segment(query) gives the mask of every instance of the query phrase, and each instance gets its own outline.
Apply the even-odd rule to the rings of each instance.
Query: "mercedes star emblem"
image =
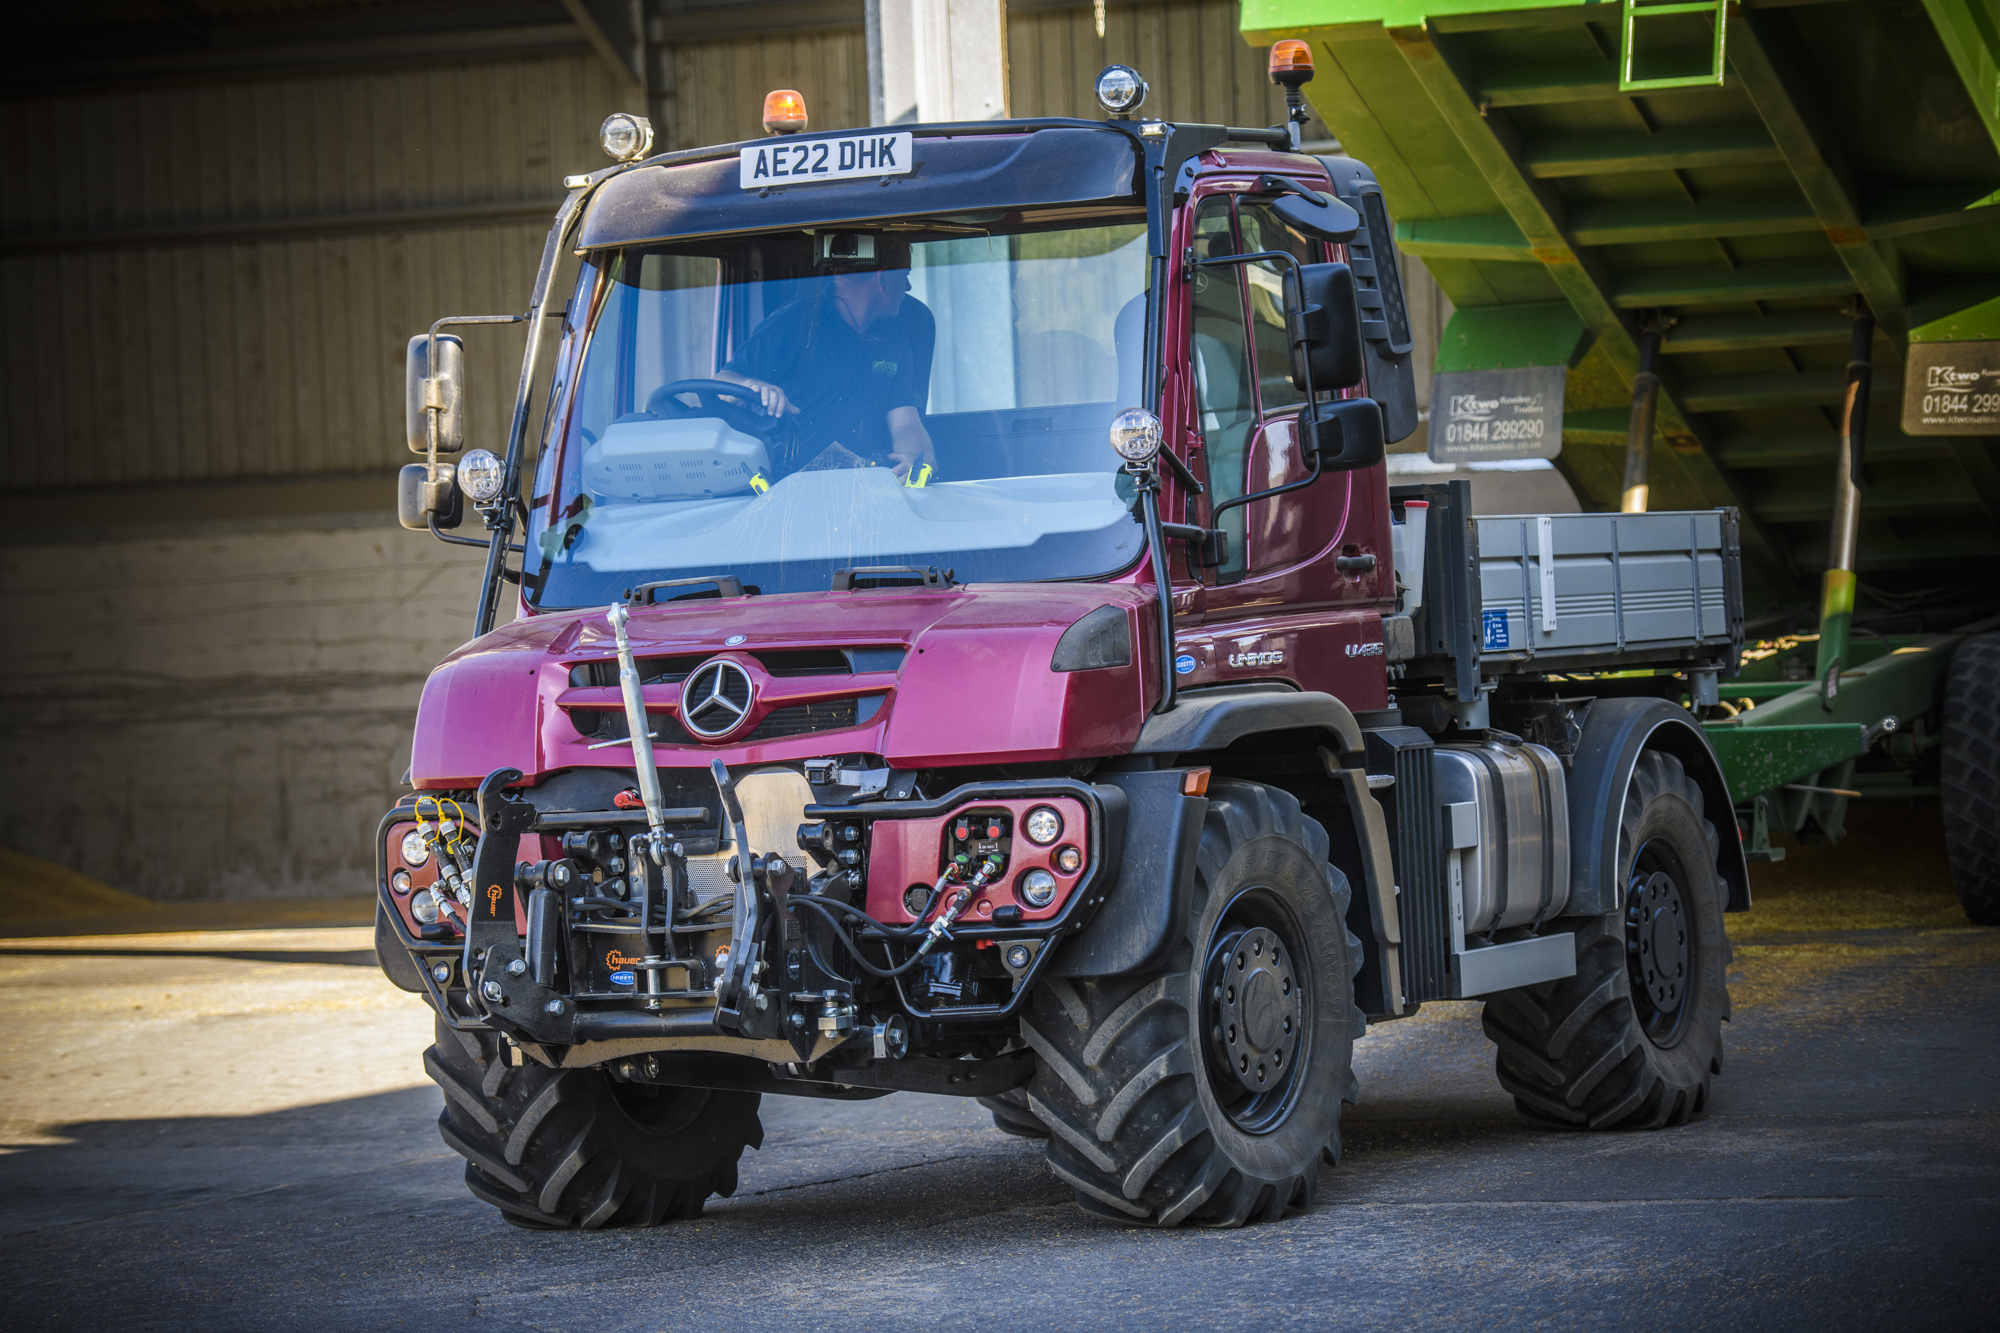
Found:
[[[701,664],[686,678],[681,694],[681,721],[689,732],[704,739],[719,738],[735,730],[748,717],[754,698],[753,681],[743,666],[728,658],[717,658]]]

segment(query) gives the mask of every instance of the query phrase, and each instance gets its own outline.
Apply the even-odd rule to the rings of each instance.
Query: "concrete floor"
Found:
[[[461,1188],[461,1164],[432,1129],[441,1101],[417,1063],[431,1032],[427,1012],[368,966],[366,930],[325,928],[6,940],[0,951],[0,1243],[8,1272],[0,1328],[722,1330],[784,1327],[1246,1327],[1993,1328],[2000,1313],[2000,932],[1968,928],[1936,886],[1816,895],[1779,877],[1754,914],[1733,919],[1735,1017],[1712,1115],[1667,1133],[1569,1135],[1529,1128],[1497,1089],[1475,1004],[1440,1004],[1372,1032],[1357,1048],[1365,1102],[1349,1112],[1346,1161],[1324,1172],[1314,1210],[1240,1233],[1149,1233],[1102,1225],[1077,1213],[1032,1144],[998,1134],[974,1104],[904,1094],[862,1105],[766,1100],[764,1149],[746,1156],[738,1195],[711,1203],[704,1220],[641,1233],[541,1234],[513,1230]]]

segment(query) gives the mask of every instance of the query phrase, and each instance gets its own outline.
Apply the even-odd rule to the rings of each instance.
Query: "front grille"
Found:
[[[753,657],[771,677],[782,678],[853,674],[857,672],[898,671],[907,651],[900,647],[865,647],[840,649],[761,650],[740,655]],[[701,664],[717,654],[713,653],[635,658],[642,683],[680,683]],[[568,677],[573,687],[609,687],[618,685],[618,664],[614,658],[573,664]]]
[[[848,728],[870,721],[880,709],[882,695],[788,706],[772,711],[745,737],[731,743],[758,743],[792,736]],[[630,730],[623,711],[575,708],[567,711],[580,736],[595,742],[629,738]],[[672,715],[661,713],[648,714],[656,745],[691,746],[701,744]]]

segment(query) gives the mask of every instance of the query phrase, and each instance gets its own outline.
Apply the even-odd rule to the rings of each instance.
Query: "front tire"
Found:
[[[2000,635],[1978,635],[1962,641],[1953,657],[1948,675],[1944,707],[1940,780],[1948,859],[1957,896],[1968,918],[1977,925],[2000,926]]]
[[[759,1094],[615,1082],[603,1069],[553,1070],[533,1062],[510,1065],[506,1043],[496,1032],[454,1031],[440,1021],[424,1067],[447,1096],[438,1127],[446,1145],[466,1158],[465,1180],[469,1190],[515,1225],[537,1229],[655,1226],[670,1219],[699,1217],[707,1197],[734,1193],[742,1150],[760,1145]]]
[[[1278,1217],[1312,1201],[1320,1161],[1337,1158],[1340,1103],[1357,1098],[1351,1050],[1364,1025],[1352,994],[1360,944],[1346,929],[1349,885],[1328,862],[1328,837],[1288,793],[1252,783],[1217,781],[1210,789],[1186,931],[1163,967],[1147,974],[1043,983],[1023,1032],[1041,1060],[1027,1097],[1033,1114],[1049,1130],[1048,1162],[1085,1211],[1114,1221],[1159,1227],[1193,1223],[1226,1228]]]
[[[1658,1128],[1683,1123],[1707,1109],[1712,1078],[1723,1071],[1721,1024],[1730,1014],[1725,974],[1732,954],[1722,923],[1724,899],[1715,828],[1704,815],[1702,793],[1675,756],[1646,750],[1639,755],[1626,795],[1618,843],[1622,911],[1584,920],[1576,929],[1577,970],[1575,976],[1493,995],[1484,1008],[1484,1029],[1497,1048],[1498,1079],[1526,1118],[1551,1127],[1585,1129]]]

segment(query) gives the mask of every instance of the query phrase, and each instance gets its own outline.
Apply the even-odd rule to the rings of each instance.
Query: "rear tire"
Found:
[[[425,1053],[425,1068],[447,1096],[438,1126],[446,1145],[466,1158],[465,1183],[475,1196],[499,1209],[506,1221],[529,1230],[653,1226],[671,1219],[699,1217],[707,1197],[734,1193],[741,1151],[762,1144],[758,1094],[616,1082],[602,1069],[553,1070],[532,1062],[510,1065],[505,1041],[496,1033],[453,1030],[438,1022],[436,1043]]]
[[[1618,846],[1623,911],[1583,920],[1576,928],[1577,975],[1493,995],[1484,1008],[1484,1029],[1498,1048],[1497,1076],[1524,1116],[1546,1126],[1581,1129],[1656,1128],[1683,1123],[1707,1109],[1712,1078],[1723,1071],[1721,1024],[1730,1014],[1725,975],[1732,953],[1721,923],[1725,897],[1719,872],[1717,831],[1704,814],[1702,793],[1675,756],[1656,751],[1641,752],[1626,794]]]
[[[1161,969],[1102,979],[1048,981],[1038,988],[1023,1034],[1041,1059],[1027,1093],[1031,1111],[1050,1132],[1048,1162],[1088,1213],[1127,1224],[1238,1226],[1311,1204],[1322,1157],[1337,1158],[1340,1105],[1357,1097],[1351,1049],[1364,1024],[1352,996],[1360,944],[1345,928],[1349,891],[1344,875],[1329,865],[1327,835],[1286,792],[1240,781],[1211,785],[1185,933]]]
[[[1954,654],[1948,676],[1943,713],[1941,787],[1947,853],[1957,897],[1969,920],[1979,925],[2000,926],[2000,635],[1979,635],[1964,640]]]

